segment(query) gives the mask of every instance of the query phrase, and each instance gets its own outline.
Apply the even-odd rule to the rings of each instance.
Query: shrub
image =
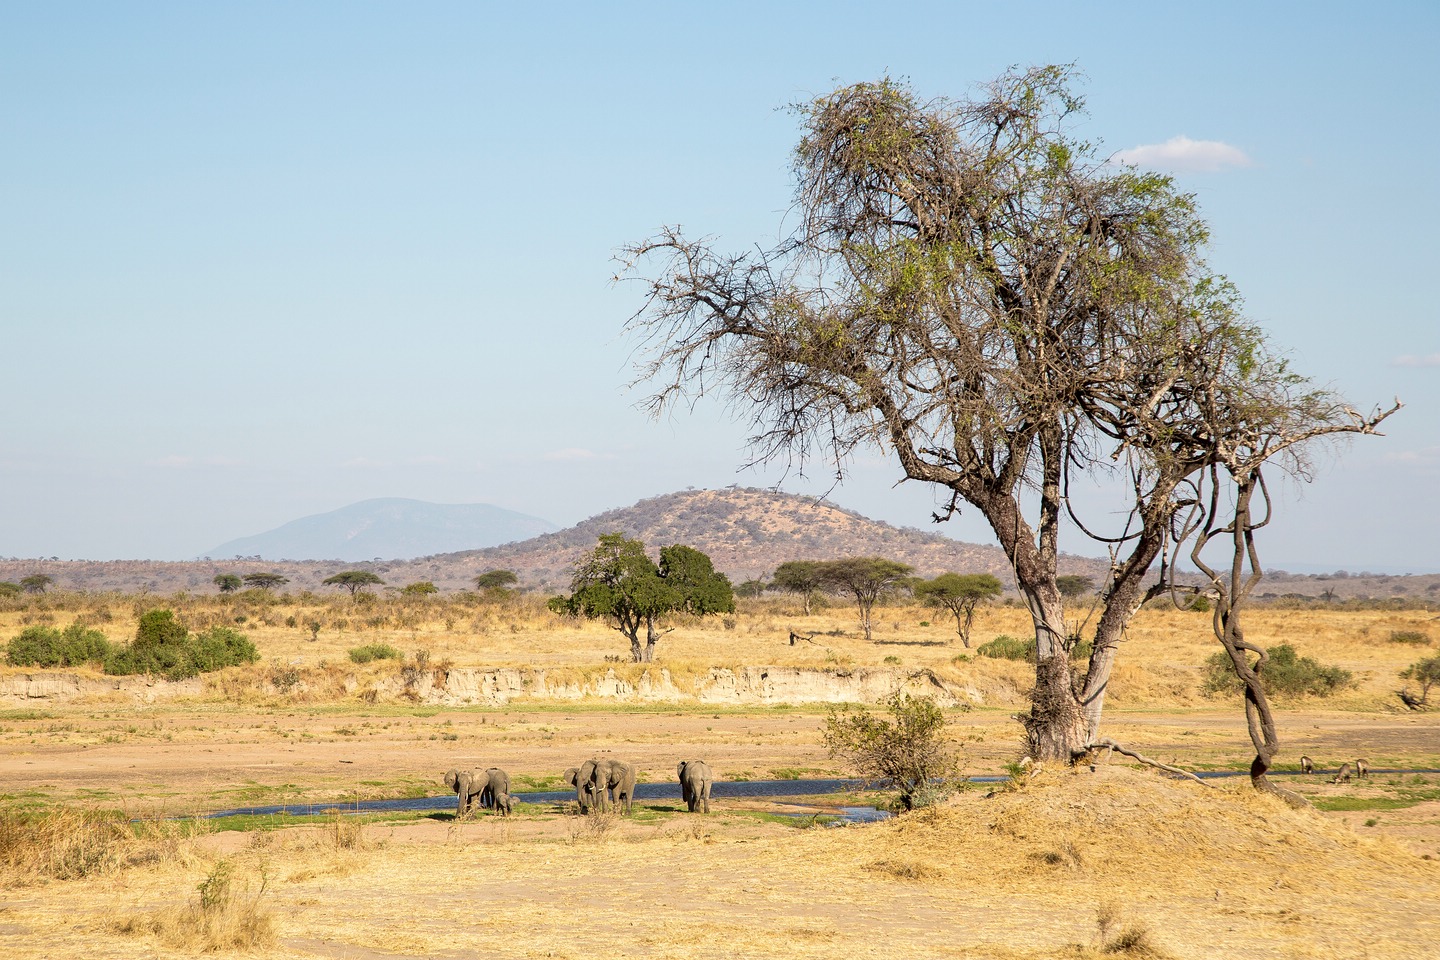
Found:
[[[231,666],[258,661],[259,655],[252,641],[231,628],[216,626],[197,636],[190,634],[169,609],[151,610],[141,616],[134,641],[127,646],[110,651],[104,662],[104,672],[113,675],[156,674],[171,680],[179,680]]]
[[[1032,642],[1001,634],[997,636],[992,640],[977,647],[975,652],[979,655],[994,659],[1002,659],[1034,662],[1034,646]]]
[[[71,667],[90,662],[102,663],[111,651],[111,644],[100,631],[86,628],[78,623],[73,623],[62,631],[46,626],[30,626],[9,643],[6,658],[9,663],[16,666]]]
[[[1417,630],[1395,630],[1390,633],[1389,640],[1395,643],[1418,645],[1427,645],[1431,640],[1427,633]]]
[[[400,660],[404,657],[399,650],[387,644],[381,643],[376,643],[350,649],[348,655],[351,661],[357,664],[364,664],[375,660],[388,659]]]
[[[1281,696],[1329,696],[1353,684],[1351,672],[1337,666],[1325,666],[1312,658],[1298,656],[1294,648],[1288,644],[1280,644],[1268,650],[1269,658],[1261,673],[1261,682],[1267,694]],[[1213,694],[1239,693],[1242,687],[1227,653],[1221,650],[1206,660],[1206,692]]]
[[[1421,685],[1421,695],[1418,701],[1418,705],[1423,707],[1428,705],[1428,698],[1431,688],[1440,682],[1440,655],[1420,660],[1405,669],[1400,675],[1403,680],[1414,680]]]
[[[823,740],[830,754],[849,763],[861,777],[872,782],[886,780],[900,792],[901,806],[906,810],[939,800],[943,785],[957,776],[959,763],[944,736],[944,715],[934,701],[926,697],[913,697],[898,691],[881,703],[892,718],[888,720],[862,708],[853,710],[848,706],[831,710],[826,719]]]

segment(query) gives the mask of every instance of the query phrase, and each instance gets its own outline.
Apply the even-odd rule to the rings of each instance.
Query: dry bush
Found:
[[[167,946],[193,953],[214,953],[224,951],[248,951],[271,945],[276,940],[271,912],[260,903],[267,889],[268,879],[262,870],[257,881],[238,881],[231,860],[220,860],[197,888],[197,896],[191,901],[145,914],[112,920],[112,928],[119,934],[154,936]]]
[[[70,880],[113,871],[124,865],[136,850],[137,844],[125,818],[117,814],[93,812],[62,808],[45,811],[27,811],[9,806],[0,811],[0,869],[15,883],[47,879]]]
[[[589,812],[582,814],[574,814],[567,818],[567,829],[572,842],[605,840],[619,825],[622,817],[614,811],[592,808]]]

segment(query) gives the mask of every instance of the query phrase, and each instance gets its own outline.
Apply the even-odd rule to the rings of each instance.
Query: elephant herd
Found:
[[[576,798],[581,814],[614,809],[630,814],[638,774],[634,765],[620,760],[592,758],[564,772],[563,777],[576,791]],[[483,772],[452,769],[445,774],[444,784],[458,796],[457,817],[464,817],[478,807],[495,810],[504,816],[512,812],[513,804],[508,773],[492,766]],[[709,804],[713,775],[706,761],[694,759],[678,763],[677,771],[683,798],[689,812],[710,812]]]

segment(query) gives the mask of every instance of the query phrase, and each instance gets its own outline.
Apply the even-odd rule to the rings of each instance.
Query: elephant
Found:
[[[709,801],[713,779],[713,774],[707,763],[700,759],[679,762],[677,772],[681,785],[683,798],[690,813],[700,811],[707,814],[710,812]]]
[[[497,809],[497,799],[502,796],[509,796],[510,788],[510,780],[508,774],[500,768],[492,767],[487,769],[481,779],[483,786],[479,796],[480,805],[488,809]]]
[[[593,759],[584,762],[578,767],[571,767],[564,772],[563,777],[568,783],[576,788],[576,799],[582,814],[587,813],[593,808],[597,806],[592,780],[597,761]]]
[[[458,800],[456,818],[466,817],[476,806],[488,784],[488,778],[477,771],[452,769],[444,775],[444,782],[449,789],[457,794]]]
[[[633,765],[619,760],[595,760],[591,779],[592,791],[599,809],[604,810],[609,808],[612,796],[615,806],[623,809],[624,813],[629,814],[632,810],[634,788],[637,777],[637,771]]]
[[[513,812],[514,797],[511,794],[502,792],[495,795],[493,803],[495,810],[503,817],[509,817]]]

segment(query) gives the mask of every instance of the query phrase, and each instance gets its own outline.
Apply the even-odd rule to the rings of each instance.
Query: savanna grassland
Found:
[[[1279,699],[1284,771],[1308,753],[1325,771],[1364,755],[1378,771],[1365,780],[1334,784],[1325,776],[1285,778],[1316,805],[1300,812],[1250,791],[1241,778],[1203,786],[1169,780],[1113,757],[1075,771],[1046,769],[1011,786],[971,786],[946,805],[872,827],[809,829],[847,797],[802,798],[787,806],[719,799],[711,816],[686,815],[678,801],[640,801],[632,818],[579,816],[555,805],[522,804],[517,817],[455,821],[451,812],[216,822],[166,819],[243,805],[285,803],[341,807],[350,800],[440,794],[448,767],[502,765],[519,791],[558,788],[564,768],[604,752],[636,763],[643,781],[673,780],[676,760],[704,756],[722,780],[846,774],[820,743],[828,703],[781,703],[716,694],[712,671],[758,666],[807,668],[823,679],[871,672],[955,693],[946,728],[970,775],[1001,774],[1017,756],[1028,664],[978,655],[976,647],[1000,635],[1025,636],[1025,612],[1001,605],[978,610],[968,650],[943,612],[908,603],[877,610],[875,642],[862,639],[853,609],[836,598],[807,618],[795,597],[743,601],[735,616],[675,622],[653,665],[622,663],[628,644],[612,629],[551,614],[537,597],[518,594],[345,598],[251,592],[222,597],[53,594],[7,600],[0,612],[0,640],[31,625],[82,622],[124,642],[146,609],[169,607],[194,631],[229,624],[254,641],[260,661],[177,683],[105,676],[92,667],[0,671],[0,787],[5,810],[0,827],[0,955],[24,958],[76,953],[119,958],[246,954],[264,957],[627,956],[838,956],[878,950],[941,957],[1406,957],[1423,955],[1440,938],[1440,776],[1383,771],[1440,767],[1440,711],[1408,711],[1395,695],[1403,667],[1436,653],[1438,631],[1426,609],[1255,608],[1247,636],[1349,671],[1353,681],[1332,696]],[[1205,659],[1217,649],[1204,613],[1146,610],[1137,615],[1108,695],[1106,734],[1154,758],[1194,769],[1244,769],[1251,756],[1238,701],[1206,693]],[[544,681],[501,703],[465,703],[445,678],[501,668],[544,671]],[[356,664],[349,651],[376,645],[397,655]],[[600,685],[617,696],[578,696]]]

